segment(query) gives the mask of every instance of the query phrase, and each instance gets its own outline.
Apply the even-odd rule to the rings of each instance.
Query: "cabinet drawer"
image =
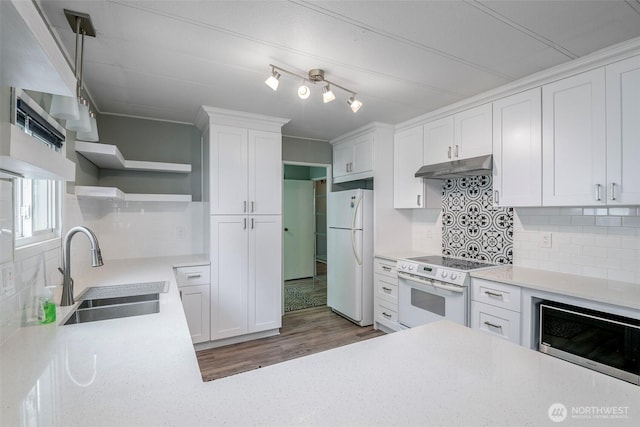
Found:
[[[480,279],[472,278],[471,283],[471,296],[472,300],[484,303],[514,311],[521,312],[521,288],[517,286]]]
[[[177,283],[179,287],[195,285],[208,284],[210,283],[210,265],[199,265],[201,266],[180,267],[176,268],[175,271]]]
[[[398,316],[397,311],[392,309],[389,305],[383,302],[381,303],[377,303],[375,312],[376,316],[376,321],[385,324],[390,324],[388,323],[397,324],[398,322]]]
[[[520,344],[520,313],[500,308],[490,305],[476,302],[472,302],[471,307],[471,327],[485,332],[492,335],[500,337],[517,344]]]
[[[389,277],[397,278],[397,274],[396,263],[382,258],[374,258],[374,273],[379,274],[385,275]]]
[[[397,280],[380,274],[376,274],[375,277],[376,294],[375,295],[376,299],[380,299],[385,300],[397,307],[398,301],[398,289]]]

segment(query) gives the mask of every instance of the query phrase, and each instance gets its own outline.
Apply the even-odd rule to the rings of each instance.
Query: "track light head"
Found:
[[[300,85],[297,92],[299,97],[299,98],[304,99],[302,100],[309,98],[310,94],[310,89],[303,82],[301,86]]]
[[[275,68],[272,68],[272,72],[271,76],[268,77],[265,82],[269,87],[275,91],[278,89],[279,83],[279,79],[281,76],[276,70],[275,72]]]
[[[347,104],[350,106],[351,110],[355,113],[357,113],[360,108],[362,107],[363,103],[355,98],[355,94],[347,100]]]
[[[335,96],[333,92],[331,91],[330,86],[328,83],[327,85],[323,87],[323,101],[324,103],[328,103],[334,100],[335,100]]]

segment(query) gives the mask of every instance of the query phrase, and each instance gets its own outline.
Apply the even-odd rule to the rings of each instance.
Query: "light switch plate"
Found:
[[[543,248],[551,248],[552,246],[552,233],[550,232],[542,232],[540,235],[540,247]]]

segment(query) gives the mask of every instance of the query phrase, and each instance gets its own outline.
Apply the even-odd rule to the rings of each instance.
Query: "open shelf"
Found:
[[[170,163],[143,161],[126,160],[115,145],[87,142],[77,140],[75,150],[100,168],[107,169],[113,169],[137,171],[150,171],[176,173],[190,173],[193,167],[189,164]]]
[[[191,202],[192,198],[191,195],[171,194],[148,194],[126,193],[115,187],[87,186],[75,186],[75,194],[78,199],[108,200],[132,202]]]

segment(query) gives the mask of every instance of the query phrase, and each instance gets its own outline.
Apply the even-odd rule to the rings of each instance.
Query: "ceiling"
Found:
[[[556,1],[232,1],[147,0],[143,1],[95,0],[89,1],[37,0],[42,12],[71,59],[75,49],[75,36],[63,14],[63,8],[90,14],[98,37],[85,39],[84,82],[98,112],[193,123],[200,104],[292,119],[282,130],[285,135],[326,141],[373,121],[395,124],[619,42],[640,36],[640,0]],[[345,103],[349,95],[334,87],[337,99],[325,105],[321,99],[322,85],[311,85],[312,97],[303,101],[295,94],[301,80],[283,73],[277,93],[263,83],[270,73],[269,63],[303,74],[313,68],[324,68],[327,79],[357,92],[364,105],[355,115]]]

